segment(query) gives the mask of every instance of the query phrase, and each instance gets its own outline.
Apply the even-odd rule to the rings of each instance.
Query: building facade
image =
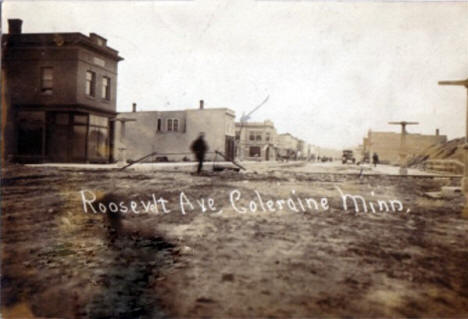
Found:
[[[263,122],[251,122],[253,123],[244,122],[235,124],[236,133],[237,155],[241,160],[276,160],[277,156],[277,133],[272,121],[267,120]]]
[[[92,32],[88,37],[80,33],[21,33],[22,20],[12,18],[9,22],[9,33],[2,36],[2,51],[3,55],[2,70],[3,85],[2,90],[2,118],[3,159],[8,161],[29,162],[108,162],[113,160],[112,148],[113,134],[113,119],[116,115],[116,97],[118,62],[122,60],[117,51],[107,46],[107,40]]]
[[[400,160],[401,144],[401,133],[389,132],[383,132],[369,131],[367,136],[363,140],[362,149],[365,155],[371,153],[371,158],[373,153],[377,153],[381,162],[393,164],[398,164]],[[447,141],[447,135],[440,135],[437,129],[435,135],[411,134],[407,132],[406,139],[406,153],[409,158],[418,154],[425,149],[431,146],[441,144]]]
[[[291,134],[289,133],[278,134],[278,147],[280,156],[285,159],[297,159],[298,155],[298,151],[301,147],[299,144],[299,140]]]
[[[209,148],[206,158],[210,160],[216,158],[221,161],[222,157],[215,155],[215,151],[221,152],[230,160],[234,160],[235,148],[234,138],[235,134],[234,124],[235,112],[227,108],[204,108],[202,100],[199,108],[174,111],[139,111],[119,113],[117,119],[136,120],[126,124],[125,136],[121,136],[121,130],[117,128],[116,155],[119,148],[125,148],[128,161],[134,161],[154,152],[158,154],[148,157],[147,162],[155,161],[165,158],[171,161],[194,160],[190,147],[193,141],[203,132]]]

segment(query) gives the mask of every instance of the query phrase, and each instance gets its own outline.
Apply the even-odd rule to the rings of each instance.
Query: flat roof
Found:
[[[7,44],[9,48],[14,48],[50,46],[57,47],[75,45],[83,45],[96,51],[106,55],[119,61],[124,59],[118,55],[118,51],[110,47],[106,44],[100,45],[94,41],[92,37],[96,37],[106,42],[108,41],[104,38],[94,33],[93,33],[88,36],[78,32],[74,32],[70,33],[29,33],[11,34],[7,33],[2,35],[2,41],[7,40]]]
[[[223,110],[229,113],[234,116],[236,112],[228,108],[205,108],[203,109],[189,109],[169,110],[139,110],[135,112],[132,111],[118,112],[119,113],[163,113],[176,112],[195,111],[216,111]]]

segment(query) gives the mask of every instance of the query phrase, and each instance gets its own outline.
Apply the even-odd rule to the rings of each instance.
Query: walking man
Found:
[[[204,139],[204,132],[200,132],[199,137],[192,143],[191,148],[191,149],[195,156],[198,162],[198,164],[197,173],[200,174],[201,170],[202,170],[204,158],[206,153],[208,149],[208,147]]]
[[[374,167],[376,167],[379,161],[379,158],[377,153],[374,153],[372,158],[373,160]]]

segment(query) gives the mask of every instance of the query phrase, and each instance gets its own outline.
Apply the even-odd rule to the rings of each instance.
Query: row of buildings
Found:
[[[253,160],[258,159],[264,160],[305,159],[309,159],[313,153],[313,149],[311,145],[289,133],[285,133],[279,134],[276,130],[272,121],[267,120],[263,122],[244,122],[236,123],[236,139],[238,147],[238,158]]]
[[[229,160],[237,159],[244,160],[292,160],[309,158],[312,153],[312,146],[288,133],[278,134],[272,121],[267,120],[263,122],[235,122],[235,112],[227,108],[205,108],[203,99],[197,108],[178,111],[137,111],[135,103],[132,112],[123,112],[118,114],[116,121],[121,128],[125,125],[124,134],[117,128],[116,149],[124,150],[127,155],[122,155],[123,152],[118,152],[118,157],[124,157],[130,160],[136,160],[152,153],[157,153],[147,159],[151,161],[165,160],[180,161],[191,160],[190,145],[200,132],[205,133],[205,138],[209,148],[208,158],[211,159],[221,155],[215,153],[215,151],[221,152]]]
[[[106,39],[94,33],[87,36],[80,33],[22,33],[22,20],[10,18],[8,33],[2,36],[2,157],[3,161],[28,162],[92,162],[105,163],[128,159],[135,160],[151,153],[157,153],[147,160],[191,160],[190,145],[200,132],[204,132],[210,149],[209,157],[215,157],[214,150],[223,153],[228,159],[255,160],[295,159],[311,157],[311,146],[288,133],[278,134],[272,122],[252,123],[235,123],[235,112],[227,108],[205,108],[202,100],[197,108],[175,111],[137,111],[135,104],[132,112],[116,113],[116,96],[118,64],[123,59],[116,50],[108,46]]]

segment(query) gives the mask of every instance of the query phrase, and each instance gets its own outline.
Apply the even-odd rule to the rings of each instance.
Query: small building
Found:
[[[297,150],[296,148],[297,159],[303,160],[306,159],[307,155],[306,145],[304,140],[297,138]]]
[[[383,132],[371,131],[369,130],[367,137],[364,137],[362,150],[365,156],[368,156],[369,152],[372,152],[369,157],[372,158],[372,154],[377,152],[380,161],[384,163],[398,164],[400,160],[401,133],[391,132]],[[407,133],[406,136],[406,151],[408,158],[416,155],[425,149],[431,146],[441,144],[447,142],[447,135],[439,135],[439,130],[436,130],[435,135],[430,135]]]
[[[305,152],[304,156],[306,160],[311,160],[315,158],[314,154],[315,150],[314,151],[314,146],[307,142],[305,142],[305,147],[304,145],[305,151]]]
[[[236,131],[237,155],[242,160],[275,160],[277,157],[277,133],[272,121],[266,120],[263,122],[243,122],[235,124]]]
[[[215,150],[225,154],[228,159],[234,159],[235,149],[235,133],[234,124],[235,112],[227,108],[204,108],[203,101],[200,101],[200,107],[196,109],[190,109],[170,111],[137,111],[135,106],[132,112],[123,112],[118,114],[117,119],[136,120],[136,122],[127,124],[124,137],[117,136],[117,141],[121,140],[126,151],[126,158],[133,161],[155,152],[158,154],[149,157],[146,161],[158,161],[164,159],[171,161],[193,160],[194,158],[190,148],[193,141],[199,136],[200,132],[204,132],[209,149],[206,158],[210,160],[216,157]],[[224,160],[219,155],[217,160]]]
[[[2,85],[2,131],[3,143],[2,156],[4,160],[23,162],[107,162],[112,161],[113,122],[109,120],[116,116],[116,95],[118,62],[122,60],[117,51],[107,46],[107,40],[93,32],[88,36],[78,33],[22,33],[22,21],[18,19],[9,19],[9,33],[2,36]]]
[[[283,133],[278,135],[278,145],[279,153],[282,158],[293,159],[297,159],[298,151],[301,147],[299,144],[299,140],[291,134],[289,133]]]

